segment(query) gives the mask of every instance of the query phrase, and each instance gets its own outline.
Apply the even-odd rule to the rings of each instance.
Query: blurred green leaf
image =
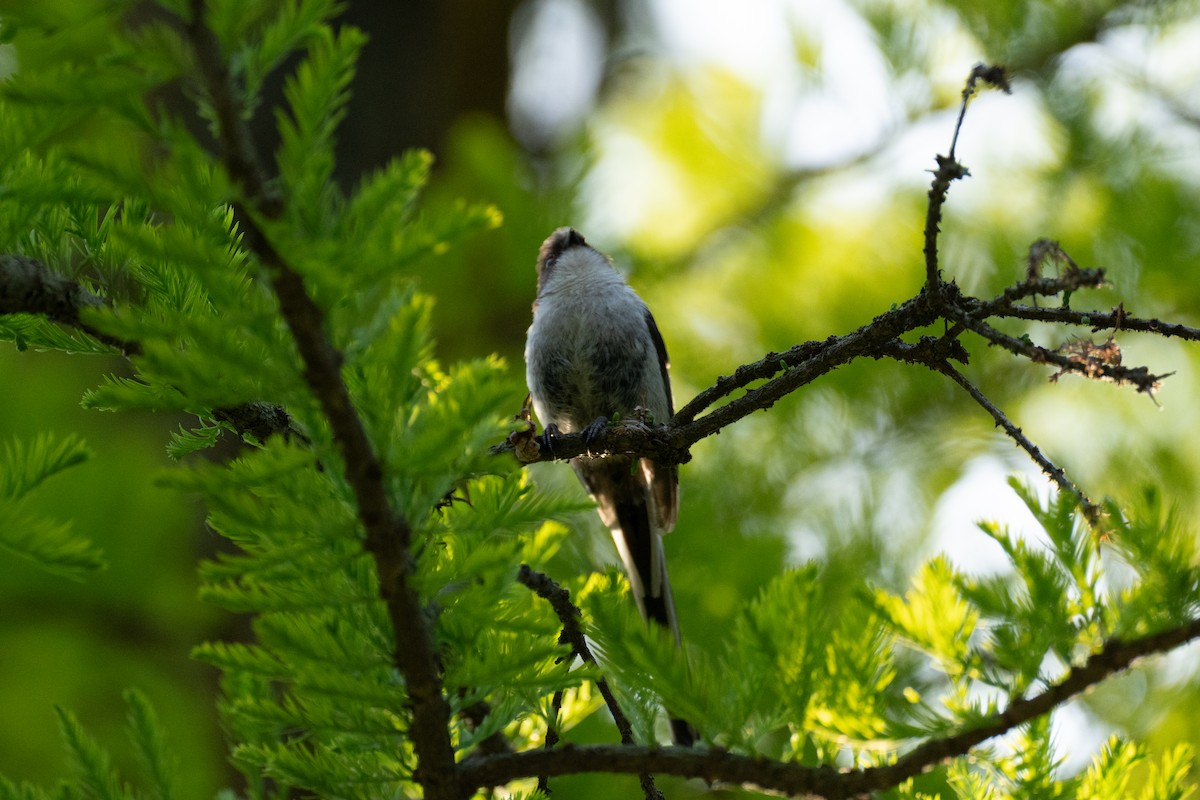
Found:
[[[48,571],[76,578],[105,567],[105,561],[99,549],[88,539],[72,534],[70,525],[41,515],[30,508],[27,497],[48,478],[89,458],[92,453],[81,440],[72,435],[57,439],[49,434],[44,434],[27,443],[16,439],[6,443],[0,457],[0,548],[34,561]]]

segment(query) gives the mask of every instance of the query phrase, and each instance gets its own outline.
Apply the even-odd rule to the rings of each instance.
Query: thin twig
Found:
[[[1064,471],[1043,454],[1040,450],[989,398],[964,376],[945,361],[934,368],[953,380],[960,386],[985,410],[991,415],[997,426],[1003,428],[1006,434],[1018,444],[1043,471],[1052,480],[1065,492],[1075,497],[1083,514],[1094,529],[1100,526],[1103,512],[1099,505],[1090,500],[1082,490],[1067,477]]]
[[[1006,289],[998,299],[989,304],[981,304],[981,309],[989,314],[1003,309],[1015,301],[1026,297],[1053,296],[1102,286],[1106,280],[1106,271],[1097,267],[1070,271],[1059,277],[1033,277]]]
[[[594,665],[598,663],[588,645],[581,624],[581,613],[571,600],[569,591],[543,573],[534,570],[527,565],[521,565],[517,577],[518,581],[549,603],[563,625],[561,641],[571,646],[574,653],[586,663]],[[605,680],[600,678],[597,685],[613,716],[623,744],[635,744],[632,727]]]
[[[1072,372],[1094,379],[1110,380],[1118,384],[1132,384],[1139,392],[1153,395],[1158,389],[1162,379],[1168,376],[1151,374],[1147,367],[1128,367],[1118,364],[1080,358],[1033,344],[1029,339],[1018,339],[1002,332],[982,321],[960,313],[955,313],[953,317],[969,329],[992,343],[1000,346],[1035,363],[1046,363],[1055,365],[1063,372]]]
[[[956,160],[955,153],[959,137],[970,100],[977,91],[977,84],[981,81],[1000,88],[1007,93],[1011,93],[1004,67],[978,64],[973,69],[965,85],[948,155],[936,155],[937,168],[928,194],[929,200],[924,229],[924,243],[923,248],[926,270],[925,292],[937,301],[941,301],[941,294],[944,286],[939,265],[937,240],[940,230],[942,211],[950,186],[953,182],[969,175],[969,171]]]
[[[586,663],[596,666],[597,662],[588,645],[581,624],[581,612],[571,601],[570,592],[545,575],[524,564],[519,568],[517,580],[549,603],[564,626],[560,640],[571,646],[574,652]],[[635,745],[632,727],[604,678],[597,678],[596,685],[607,705],[619,732],[623,746]],[[657,790],[652,774],[647,770],[639,773],[639,779],[647,800],[662,800],[662,794]],[[550,775],[539,773],[539,783]]]
[[[953,160],[958,140],[964,120],[969,101],[978,90],[978,83],[982,81],[989,85],[1000,89],[1007,94],[1011,94],[1011,88],[1006,70],[1003,66],[995,65],[988,65],[980,63],[974,66],[964,86],[959,114],[955,127],[949,152],[949,158]]]
[[[942,279],[938,259],[938,249],[937,240],[940,232],[941,212],[951,184],[955,181],[969,175],[968,170],[951,157],[936,155],[938,168],[933,172],[934,176],[928,195],[929,200],[924,228],[924,240],[923,251],[926,269],[926,279],[924,289],[936,302],[940,302],[942,289],[945,285]],[[963,113],[967,103],[964,99]]]
[[[560,739],[557,725],[564,698],[564,690],[559,689],[553,694],[551,705],[551,716],[548,722],[545,736],[544,749],[553,750],[557,745]],[[538,775],[537,786],[540,791],[548,796],[552,794],[549,784],[549,775]]]
[[[1067,308],[1046,308],[1022,305],[1017,305],[993,312],[992,316],[1060,324],[1090,326],[1096,332],[1104,330],[1145,332],[1191,341],[1200,341],[1200,329],[1176,323],[1170,323],[1157,319],[1148,319],[1130,316],[1121,308],[1109,312],[1087,311],[1077,311]]]

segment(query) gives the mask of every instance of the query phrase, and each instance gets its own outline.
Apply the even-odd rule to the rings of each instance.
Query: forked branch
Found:
[[[948,156],[938,156],[928,197],[923,246],[926,280],[921,292],[851,333],[799,344],[782,353],[771,353],[720,378],[682,407],[668,423],[652,426],[632,421],[613,425],[599,435],[558,435],[550,442],[535,436],[533,426],[514,434],[497,451],[517,452],[522,461],[531,462],[613,453],[642,455],[664,464],[686,463],[693,444],[758,411],[768,409],[782,398],[859,357],[884,358],[926,366],[960,384],[1060,487],[1077,497],[1088,520],[1097,526],[1101,517],[1094,503],[991,402],[955,365],[969,362],[968,335],[1033,363],[1057,367],[1050,379],[1069,374],[1136,387],[1139,392],[1153,395],[1167,374],[1155,374],[1146,367],[1124,365],[1114,337],[1100,344],[1086,339],[1067,340],[1056,346],[1040,346],[1027,336],[1008,335],[992,322],[1013,319],[1093,326],[1093,330],[1140,331],[1189,340],[1200,340],[1200,330],[1185,325],[1130,316],[1121,305],[1111,311],[1076,311],[1067,306],[1074,293],[1104,284],[1104,270],[1081,268],[1056,242],[1042,238],[1031,245],[1024,278],[990,300],[964,295],[954,282],[944,280],[938,257],[942,210],[952,183],[970,174],[953,156],[969,102],[982,82],[1010,92],[1003,68],[980,65],[973,70],[967,81]],[[1017,304],[1020,300],[1061,297],[1061,308],[1047,308]],[[940,322],[945,330],[939,337],[919,334]],[[1057,275],[1046,275],[1050,267],[1057,267]]]

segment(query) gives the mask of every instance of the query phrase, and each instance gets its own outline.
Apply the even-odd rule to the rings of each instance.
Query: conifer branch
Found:
[[[409,521],[392,508],[386,490],[384,472],[341,375],[342,357],[325,334],[324,313],[306,289],[301,276],[274,246],[260,226],[258,219],[277,219],[284,213],[283,201],[268,188],[244,118],[244,109],[214,32],[206,25],[204,0],[191,0],[191,18],[185,26],[215,119],[221,159],[242,198],[233,204],[246,246],[265,267],[281,313],[302,358],[304,378],[326,417],[344,464],[346,478],[354,493],[358,517],[366,533],[364,545],[375,561],[381,595],[387,607],[394,639],[393,659],[405,680],[412,720],[409,732],[419,762],[414,776],[430,800],[459,800],[454,749],[450,739],[450,707],[443,692],[428,612],[409,579],[415,566],[411,552],[412,530]]]
[[[843,770],[827,766],[812,767],[737,754],[719,749],[702,751],[691,748],[648,746],[566,746],[554,751],[537,750],[477,758],[463,764],[463,787],[489,788],[539,774],[555,776],[596,772],[630,774],[648,772],[756,788],[792,795],[810,795],[831,800],[847,800],[892,788],[951,759],[968,754],[975,746],[1050,712],[1142,658],[1171,650],[1200,637],[1200,618],[1157,633],[1130,640],[1112,639],[1083,663],[1069,670],[1063,679],[1033,697],[1013,700],[1005,710],[989,715],[970,728],[942,738],[927,740],[889,765]]]
[[[0,254],[0,315],[21,313],[41,316],[53,322],[77,329],[128,357],[139,354],[141,349],[139,344],[108,335],[83,322],[81,316],[83,309],[105,305],[105,300],[86,289],[80,283],[49,269],[37,259],[11,254]]]
[[[103,306],[110,301],[93,293],[78,282],[52,270],[39,260],[19,255],[0,253],[0,315],[23,314],[41,317],[65,327],[73,328],[112,348],[129,360],[141,354],[142,348],[139,342],[118,338],[98,330],[83,321],[81,315],[85,309]],[[257,400],[244,403],[212,409],[212,418],[228,425],[241,436],[250,435],[262,442],[276,434],[307,443],[308,438],[284,408]]]
[[[572,603],[569,592],[543,573],[535,571],[526,564],[522,564],[518,573],[518,581],[549,603],[564,626],[559,641],[570,645],[574,653],[586,663],[597,665],[596,660],[587,643],[581,624],[581,614],[579,608]],[[635,744],[632,727],[604,678],[598,678],[596,685],[607,705],[619,732],[623,746],[631,746]],[[646,800],[662,800],[662,796],[656,787],[653,776],[647,770],[638,774]],[[539,788],[550,775],[539,774]]]

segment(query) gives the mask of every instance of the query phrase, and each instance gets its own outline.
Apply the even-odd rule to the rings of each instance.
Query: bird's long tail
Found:
[[[668,576],[662,535],[653,528],[648,504],[638,499],[614,503],[613,509],[616,525],[612,526],[614,540],[624,562],[633,593],[643,617],[661,625],[671,631],[677,646],[681,646],[681,638]],[[691,746],[697,738],[697,732],[689,723],[672,715],[668,711],[673,741],[679,746]]]

